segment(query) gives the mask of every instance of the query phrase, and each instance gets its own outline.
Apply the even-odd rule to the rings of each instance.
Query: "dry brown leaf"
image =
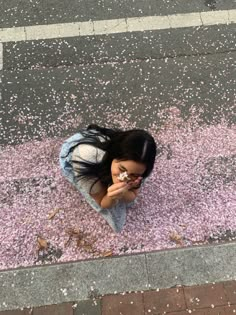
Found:
[[[100,254],[104,257],[108,257],[113,255],[113,251],[111,249],[110,251],[106,251]]]
[[[175,232],[172,232],[169,237],[171,241],[175,241],[174,242],[181,245],[183,243],[183,239],[182,236]]]
[[[73,228],[68,228],[65,230],[66,234],[72,235],[73,233]]]
[[[72,239],[72,237],[70,235],[68,239],[67,240],[66,242],[65,240],[64,246],[68,246],[68,245]]]
[[[82,240],[81,239],[77,239],[76,243],[78,247],[82,246],[81,243]]]
[[[91,244],[86,244],[88,245],[85,245],[82,247],[85,252],[91,253],[95,251],[92,246]]]
[[[74,236],[75,235],[82,235],[83,233],[78,229],[77,228],[73,229]]]
[[[70,235],[71,236],[82,236],[82,234],[80,230],[75,228],[68,228],[66,231],[66,233]]]
[[[82,239],[83,235],[79,229],[71,228],[69,228],[65,231],[69,236],[68,240],[64,243],[65,246],[69,246],[68,245],[73,238],[76,238],[77,242],[81,242],[79,241]]]
[[[77,242],[79,246],[85,246],[86,245],[86,241],[83,239],[79,239]]]
[[[50,219],[54,218],[55,215],[61,210],[63,210],[59,208],[55,208],[50,214],[49,212],[48,220],[52,220]]]
[[[85,252],[89,252],[90,253],[95,252],[95,249],[93,247],[93,243],[90,243],[89,241],[82,239],[78,239],[77,242],[77,246],[84,250]]]
[[[98,240],[95,238],[90,238],[86,239],[86,237],[89,237],[89,235],[78,229],[74,228],[68,228],[65,232],[69,235],[69,239],[65,242],[65,246],[67,246],[72,239],[75,239],[76,241],[77,247],[79,247],[86,252],[91,253],[95,253],[96,251],[94,247],[93,248],[94,243]]]
[[[38,246],[38,250],[40,250],[47,249],[48,247],[48,243],[46,239],[42,238],[39,236],[37,238]]]

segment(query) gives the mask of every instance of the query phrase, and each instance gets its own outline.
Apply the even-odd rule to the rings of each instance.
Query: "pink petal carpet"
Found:
[[[1,170],[0,179],[1,198],[0,225],[0,269],[5,269],[57,262],[65,262],[112,255],[119,255],[202,244],[206,243],[209,238],[224,232],[236,230],[235,162],[236,148],[236,126],[228,126],[224,119],[219,123],[210,125],[199,124],[197,115],[193,114],[188,121],[183,120],[177,107],[172,107],[158,115],[169,115],[164,124],[160,126],[153,126],[148,129],[163,148],[163,154],[157,158],[154,171],[143,187],[135,205],[129,211],[126,225],[121,234],[114,233],[105,221],[86,202],[76,190],[60,173],[58,158],[60,147],[65,138],[45,138],[41,141],[31,140],[22,144],[2,146],[0,153]],[[115,120],[112,112],[112,118],[115,126],[127,129],[136,127],[125,115],[117,115]],[[38,239],[45,239],[48,246],[39,248]],[[48,219],[53,211],[55,216]],[[69,121],[71,126],[76,121]]]

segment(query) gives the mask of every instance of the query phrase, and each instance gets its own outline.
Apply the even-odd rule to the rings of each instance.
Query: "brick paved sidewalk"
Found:
[[[236,314],[236,281],[228,281],[215,284],[208,284],[200,286],[184,287],[178,287],[153,291],[149,291],[117,294],[104,296],[99,299],[84,301],[77,303],[64,303],[60,305],[54,305],[19,311],[10,311],[0,312],[0,315],[87,315],[160,315],[164,314],[175,315],[187,315],[191,314],[200,315],[227,315]]]

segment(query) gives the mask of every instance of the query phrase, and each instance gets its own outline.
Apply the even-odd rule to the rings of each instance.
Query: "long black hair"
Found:
[[[149,176],[153,169],[156,155],[161,153],[161,148],[158,148],[152,136],[148,132],[141,129],[135,129],[124,131],[117,129],[111,129],[100,127],[95,124],[91,124],[87,128],[80,131],[84,137],[80,142],[80,144],[89,144],[104,151],[105,153],[100,163],[92,163],[89,161],[80,161],[80,162],[72,160],[72,162],[78,164],[78,180],[81,178],[95,178],[95,183],[99,180],[103,185],[107,186],[112,183],[111,170],[111,164],[114,159],[121,160],[132,160],[143,164],[147,167],[142,177],[145,178]]]

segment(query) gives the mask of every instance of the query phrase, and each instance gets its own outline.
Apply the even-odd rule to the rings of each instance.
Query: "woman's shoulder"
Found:
[[[75,147],[74,151],[73,149],[72,158],[73,160],[82,161],[88,161],[93,163],[97,163],[101,161],[105,153],[106,152],[99,148],[91,144],[87,144],[83,143]]]

